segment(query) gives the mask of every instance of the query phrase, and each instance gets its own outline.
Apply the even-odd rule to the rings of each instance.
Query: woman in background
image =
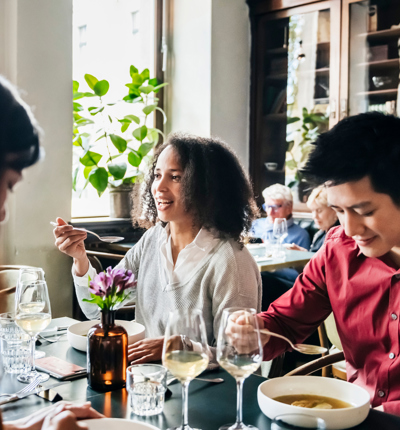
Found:
[[[8,193],[13,191],[16,184],[22,180],[22,170],[37,162],[40,158],[39,129],[30,109],[22,100],[13,86],[4,78],[0,76],[0,223],[7,221],[8,213],[6,204]],[[47,408],[42,409],[24,418],[14,421],[2,423],[0,415],[0,429],[9,430],[66,430],[87,429],[86,425],[78,422],[78,419],[101,418],[103,416],[90,407],[90,401],[78,406],[68,402],[59,402]],[[0,312],[4,312],[1,308],[0,302]]]
[[[261,301],[261,279],[256,263],[243,243],[243,237],[248,231],[257,211],[250,182],[236,155],[222,142],[216,139],[179,134],[173,134],[155,153],[153,163],[142,189],[141,203],[133,214],[133,222],[148,229],[137,244],[129,251],[117,267],[132,270],[137,278],[136,321],[144,325],[147,338],[129,346],[128,359],[136,364],[161,359],[163,340],[169,312],[175,310],[199,309],[203,312],[209,346],[215,346],[220,320],[224,308],[236,306],[260,309]],[[83,302],[82,298],[89,298],[88,277],[92,278],[97,274],[89,263],[84,246],[85,232],[75,229],[58,217],[58,225],[54,230],[56,245],[61,251],[74,258],[73,268],[75,285],[79,303],[88,318],[96,318],[100,312],[97,306]]]

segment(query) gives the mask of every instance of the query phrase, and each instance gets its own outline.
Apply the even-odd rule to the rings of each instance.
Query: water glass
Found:
[[[302,430],[307,429],[322,430],[326,430],[326,424],[324,420],[315,416],[303,414],[283,414],[275,417],[272,421],[271,426],[271,430]]]
[[[1,353],[4,369],[7,373],[18,374],[29,371],[30,369],[30,338],[15,323],[15,315],[12,313],[4,313],[0,315],[0,329]]]
[[[127,368],[126,387],[130,395],[130,404],[133,412],[138,415],[143,416],[150,416],[158,414],[163,411],[166,388],[166,379],[167,371],[165,367],[155,364],[139,364],[137,365],[132,365]]]

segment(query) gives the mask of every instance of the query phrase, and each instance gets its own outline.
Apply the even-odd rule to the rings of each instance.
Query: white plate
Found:
[[[80,322],[72,325],[68,328],[67,335],[68,340],[70,345],[76,349],[81,351],[86,352],[87,348],[87,337],[86,335],[91,327],[99,323],[99,320],[89,320],[91,321]],[[116,324],[120,325],[125,328],[128,334],[128,344],[132,344],[139,340],[144,339],[145,335],[145,327],[141,324],[134,322],[136,321],[115,320]]]
[[[160,430],[156,427],[146,423],[128,420],[124,419],[110,418],[104,418],[102,419],[97,419],[85,420],[79,421],[88,425],[89,430],[109,430],[113,429],[122,430]]]

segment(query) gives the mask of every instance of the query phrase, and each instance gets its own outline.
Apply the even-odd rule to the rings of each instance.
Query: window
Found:
[[[154,76],[155,0],[73,0],[73,79],[79,82],[79,91],[91,91],[83,78],[85,74],[91,74],[100,80],[105,79],[110,82],[110,89],[106,97],[113,101],[122,99],[128,93],[125,84],[130,81],[129,69],[131,64],[141,70],[148,68]],[[72,217],[96,217],[109,215],[109,198],[107,189],[100,199],[95,189],[89,185],[82,191],[73,191],[72,202]],[[73,162],[74,171],[79,162],[79,155],[75,150]],[[82,176],[77,185],[78,189],[82,189],[85,181]]]

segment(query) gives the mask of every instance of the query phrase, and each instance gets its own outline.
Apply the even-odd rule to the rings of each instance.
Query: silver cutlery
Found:
[[[91,234],[95,236],[100,240],[104,242],[111,243],[119,242],[120,241],[124,240],[124,237],[116,236],[100,236],[96,233],[92,231],[88,230],[84,228],[80,228],[74,227],[77,231],[78,230],[84,231]],[[50,224],[56,227],[59,225],[51,220]]]
[[[2,401],[0,401],[0,405],[2,405],[22,399],[31,395],[40,393],[40,392],[49,390],[56,387],[70,383],[70,381],[61,381],[63,382],[58,382],[48,386],[38,386],[38,385],[33,389],[27,392],[21,393],[23,394],[18,394],[16,393],[10,397]]]
[[[38,336],[41,340],[46,341],[50,343],[55,343],[64,335],[68,333],[64,333],[58,336],[58,337],[54,339],[50,339],[49,337],[45,337],[40,334]],[[55,332],[54,336],[56,334]]]
[[[224,382],[224,379],[222,378],[215,378],[211,379],[203,378],[194,378],[194,380],[198,380],[203,382],[214,383],[220,383]],[[172,377],[167,380],[167,386],[169,385],[177,379],[176,377]]]
[[[30,383],[20,390],[15,393],[11,394],[6,393],[0,394],[0,397],[12,397],[22,395],[33,390],[39,385],[42,380],[41,376],[40,375],[36,378]]]

